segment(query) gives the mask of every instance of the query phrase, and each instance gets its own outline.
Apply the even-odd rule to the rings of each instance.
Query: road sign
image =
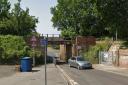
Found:
[[[49,44],[48,43],[47,39],[41,39],[40,43],[41,43],[42,46],[45,45]]]
[[[77,48],[79,51],[82,47],[81,46],[77,46]]]
[[[37,46],[36,42],[32,42],[31,46],[34,47],[36,47]]]
[[[30,39],[31,45],[32,47],[36,47],[37,45],[37,40],[36,36],[32,36]]]
[[[38,40],[36,36],[33,35],[30,39],[31,47],[32,45],[33,50],[35,50],[35,47],[37,47]],[[33,59],[33,65],[34,67],[36,62],[35,61],[35,53],[34,51]]]
[[[36,36],[32,36],[31,40],[32,42],[36,42],[37,40]]]

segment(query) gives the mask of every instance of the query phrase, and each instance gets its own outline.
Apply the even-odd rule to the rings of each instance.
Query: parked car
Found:
[[[80,70],[81,69],[92,68],[92,65],[89,61],[85,60],[83,60],[85,59],[80,56],[75,56],[77,57],[71,57],[68,61],[69,66],[71,67],[75,67]]]
[[[59,64],[60,59],[58,58],[60,57],[53,57],[53,63],[56,64],[54,65]]]

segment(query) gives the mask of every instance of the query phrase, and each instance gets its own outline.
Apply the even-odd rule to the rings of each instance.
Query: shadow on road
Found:
[[[93,66],[92,68],[84,68],[78,70],[94,70]],[[70,68],[72,68],[79,69],[76,67],[71,66]]]

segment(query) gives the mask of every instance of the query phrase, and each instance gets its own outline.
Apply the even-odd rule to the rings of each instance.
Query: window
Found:
[[[76,58],[74,57],[72,57],[71,60],[76,60]]]
[[[77,57],[77,61],[83,61],[85,60],[81,57]]]

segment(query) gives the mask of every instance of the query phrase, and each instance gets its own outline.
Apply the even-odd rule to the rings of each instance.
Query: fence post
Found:
[[[119,66],[119,49],[117,52],[117,66]]]
[[[99,64],[101,64],[101,59],[100,50],[99,52],[99,56],[98,54],[99,60]]]

